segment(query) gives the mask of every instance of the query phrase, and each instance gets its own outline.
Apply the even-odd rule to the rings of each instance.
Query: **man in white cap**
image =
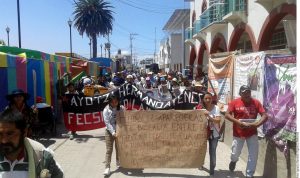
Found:
[[[126,83],[133,84],[134,84],[134,80],[132,75],[127,75],[126,78]]]
[[[171,82],[171,89],[170,90],[172,94],[172,97],[175,98],[181,94],[180,89],[180,88],[177,78],[173,78]]]
[[[171,99],[172,97],[172,96],[168,88],[167,87],[167,83],[165,77],[161,77],[160,80],[160,85],[158,86],[158,90],[159,92],[158,93],[160,98],[164,100],[165,99]]]
[[[143,87],[143,88],[148,89],[152,89],[153,88],[152,85],[150,77],[146,77],[144,86]]]
[[[200,81],[196,81],[194,84],[194,91],[200,93],[204,93],[205,91],[203,87],[203,86]]]

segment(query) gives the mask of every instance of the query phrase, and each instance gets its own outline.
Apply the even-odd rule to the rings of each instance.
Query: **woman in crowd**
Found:
[[[104,175],[108,176],[109,174],[110,176],[110,166],[113,149],[113,145],[116,140],[117,135],[116,134],[116,120],[117,112],[124,110],[124,107],[120,105],[120,101],[118,97],[115,95],[111,95],[109,99],[109,104],[105,107],[103,111],[103,115],[104,121],[106,125],[105,139],[106,143],[106,151],[105,168]],[[116,144],[115,142],[117,165],[118,168],[120,166],[119,161],[117,149]]]
[[[27,137],[31,138],[32,136],[32,127],[37,118],[37,109],[33,109],[28,105],[26,101],[30,98],[29,94],[20,89],[16,89],[11,92],[11,94],[6,95],[6,99],[7,99],[9,103],[5,110],[11,110],[13,111],[22,113],[23,117],[23,119],[25,119],[27,126],[28,130],[27,135]]]
[[[219,137],[220,137],[219,133],[220,129],[220,125],[221,117],[219,107],[213,104],[212,103],[212,94],[208,92],[205,92],[201,99],[202,103],[202,109],[205,109],[204,113],[208,120],[208,138],[209,144],[210,164],[210,175],[214,175],[214,171],[216,164],[216,150],[218,142]]]

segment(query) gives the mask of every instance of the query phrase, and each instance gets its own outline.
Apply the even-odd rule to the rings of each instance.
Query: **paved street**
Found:
[[[41,142],[55,151],[55,157],[62,167],[65,173],[65,178],[92,178],[103,177],[105,154],[105,146],[104,129],[93,130],[93,131],[78,132],[78,136],[74,140],[70,140],[65,136],[66,131],[63,129],[63,125],[60,125],[58,130],[60,138],[41,139]],[[122,169],[116,170],[115,153],[114,151],[112,160],[111,169],[112,173],[110,177],[112,178],[137,177],[169,177],[178,178],[182,177],[191,178],[202,178],[209,177],[209,164],[208,151],[207,153],[203,170],[197,169],[152,169],[136,170]],[[217,164],[214,178],[243,178],[246,164],[242,159],[237,164],[236,170],[233,174],[228,170],[228,166],[230,155],[230,148],[221,142],[220,141],[217,150]],[[262,178],[262,176],[256,174],[256,178]]]

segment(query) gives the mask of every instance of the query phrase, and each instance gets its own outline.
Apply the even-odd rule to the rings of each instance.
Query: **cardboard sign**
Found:
[[[198,168],[204,164],[207,145],[207,134],[206,130],[207,126],[207,120],[202,110],[161,110],[157,111],[150,110],[146,111],[125,111],[118,114],[117,123],[117,140],[120,162],[122,167],[127,168]]]

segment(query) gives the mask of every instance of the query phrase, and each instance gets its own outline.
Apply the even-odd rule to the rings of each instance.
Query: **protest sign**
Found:
[[[230,55],[225,57],[211,58],[209,59],[209,63],[208,76],[211,82],[211,85],[209,85],[208,90],[209,92],[214,93],[213,91],[215,91],[218,97],[218,104],[220,108],[221,111],[225,111],[227,110],[227,106],[229,102],[231,99],[232,94],[231,93],[231,86],[233,69],[233,65],[234,55]]]
[[[240,97],[239,92],[239,90],[242,85],[246,85],[250,86],[252,98],[253,97],[257,99],[262,103],[263,103],[263,91],[264,61],[264,52],[256,52],[258,53],[253,53],[240,55],[235,57],[234,70],[233,94],[233,99]]]
[[[264,106],[267,110],[267,113],[269,117],[268,121],[264,124],[264,128],[266,135],[271,136],[278,146],[287,147],[281,144],[286,142],[287,140],[291,141],[296,142],[296,76],[297,72],[296,67],[296,56],[292,55],[281,55],[267,55],[265,59],[265,73],[264,77],[265,81],[264,98]]]
[[[64,122],[67,129],[73,131],[82,131],[96,129],[105,127],[104,121],[102,117],[102,112],[106,105],[108,104],[109,98],[112,94],[119,96],[121,103],[125,108],[127,110],[156,110],[179,109],[192,109],[201,101],[200,96],[202,94],[198,93],[189,91],[184,91],[182,94],[175,98],[170,100],[160,100],[147,95],[147,93],[142,92],[133,85],[128,84],[124,84],[118,88],[113,90],[108,93],[102,95],[98,95],[89,97],[82,95],[66,94],[63,99]]]
[[[185,111],[181,110],[161,110],[159,111],[131,111],[119,112],[117,120],[117,145],[121,166],[125,168],[198,168],[203,166],[206,152],[207,134],[207,120],[202,110]]]

